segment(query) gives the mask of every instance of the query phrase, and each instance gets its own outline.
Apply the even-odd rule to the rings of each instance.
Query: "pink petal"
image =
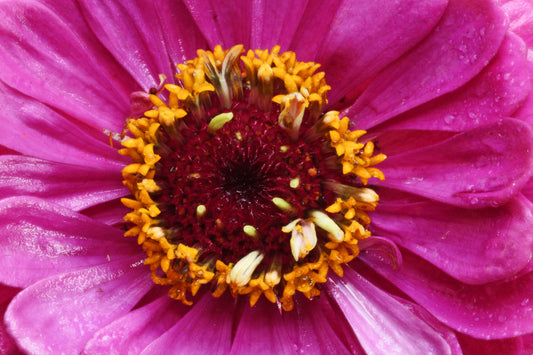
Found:
[[[269,48],[276,44],[281,46],[282,50],[287,50],[296,36],[295,33],[301,21],[308,4],[308,0],[292,2],[284,1],[262,1],[252,2],[250,45],[250,49],[263,48]],[[296,52],[298,59],[300,55]]]
[[[384,129],[386,130],[377,132],[375,130],[371,130],[368,134],[363,137],[368,140],[372,140],[379,151],[385,153],[389,160],[392,156],[407,152],[420,149],[424,147],[431,146],[450,138],[456,134],[455,132],[445,131],[437,131],[410,129],[392,130]]]
[[[507,20],[505,15],[495,2],[480,0],[452,0],[437,26],[430,35],[413,50],[395,62],[377,76],[355,103],[344,115],[355,118],[360,129],[370,128],[399,114],[458,88],[466,83],[481,71],[496,53],[503,39],[506,30]]]
[[[0,105],[3,116],[9,118],[2,121],[3,128],[0,132],[0,140],[2,144],[23,154],[54,161],[91,167],[121,169],[125,164],[126,159],[118,154],[116,148],[110,147],[109,138],[101,131],[97,131],[90,127],[58,112],[47,105],[32,98],[24,95],[6,86],[0,82]]]
[[[205,48],[205,41],[184,6],[178,2],[167,1],[155,3],[151,1],[143,0],[132,1],[123,4],[115,1],[86,0],[79,2],[85,19],[96,36],[146,92],[159,82],[159,74],[164,74],[172,82],[176,70],[175,63],[196,57],[196,48]],[[173,50],[170,54],[168,46]]]
[[[118,226],[124,223],[123,217],[132,210],[124,206],[120,200],[114,200],[93,206],[82,211],[79,212],[97,222],[113,226]]]
[[[174,326],[144,349],[142,355],[167,353],[174,354],[178,353],[189,354],[228,354],[231,346],[232,319],[235,311],[234,302],[231,296],[225,295],[220,298],[215,298],[209,293],[203,296],[198,302],[193,305],[189,312],[178,321]]]
[[[524,350],[525,355],[526,354],[533,354],[533,333],[525,335],[522,338]]]
[[[15,197],[0,201],[0,261],[3,272],[0,275],[0,282],[19,287],[24,287],[45,277],[98,264],[105,264],[125,255],[138,255],[138,259],[144,258],[143,253],[134,239],[123,237],[123,231],[95,222],[88,218],[63,207],[30,197],[20,198]]]
[[[149,344],[161,335],[175,324],[189,308],[178,301],[172,299],[165,295],[141,308],[137,309],[114,321],[94,334],[85,347],[84,353],[89,354],[138,354]]]
[[[529,353],[523,351],[523,347],[520,338],[512,338],[492,340],[485,340],[473,338],[464,334],[458,333],[457,337],[460,343],[464,355],[494,354],[505,355],[524,355]]]
[[[533,256],[533,235],[528,232],[533,224],[533,216],[528,206],[523,199],[516,198],[500,208],[488,208],[481,210],[467,210],[431,201],[408,204],[387,203],[383,194],[383,201],[371,216],[373,230],[380,234],[389,236],[393,241],[415,253],[455,278],[466,283],[480,284],[508,278],[526,267]]]
[[[259,354],[267,352],[271,354],[290,354],[294,353],[317,354],[347,354],[354,353],[353,348],[348,351],[336,333],[341,334],[342,330],[338,328],[333,328],[326,316],[325,311],[333,311],[330,307],[323,309],[326,302],[321,300],[312,301],[304,300],[300,303],[297,302],[295,309],[290,312],[280,312],[276,306],[262,299],[253,307],[245,306],[242,317],[240,319],[231,351],[231,355],[244,354]],[[357,341],[353,338],[352,342]]]
[[[401,270],[392,270],[388,265],[383,266],[379,259],[370,258],[366,255],[362,256],[363,260],[442,322],[456,330],[477,338],[498,339],[517,336],[528,333],[533,332],[533,305],[531,295],[533,287],[533,272],[524,275],[507,282],[500,282],[481,285],[468,285],[452,278],[434,266],[411,253],[403,248],[402,253],[404,261]]]
[[[185,3],[201,32],[207,40],[211,48],[218,44],[226,48],[236,44],[244,44],[246,49],[269,49],[275,45],[280,45],[283,50],[287,50],[291,40],[294,38],[294,34],[307,4],[307,1],[290,2],[280,1],[233,1],[231,7],[222,2],[198,0],[192,1],[186,0]]]
[[[413,353],[428,354],[432,353],[441,354],[461,354],[455,335],[429,316],[423,314],[421,309],[410,303],[393,297],[377,288],[350,268],[345,268],[345,274],[343,278],[331,276],[328,285],[328,292],[337,302],[365,350],[369,354],[400,354]]]
[[[3,322],[0,322],[0,353],[6,355],[12,355],[21,354],[14,340],[8,333],[5,325],[3,321],[4,315],[6,310],[9,303],[12,299],[20,290],[16,288],[12,288],[4,285],[0,285],[0,318]]]
[[[197,26],[207,40],[211,48],[217,45],[221,45],[225,49],[237,44],[243,44],[246,48],[250,48],[251,40],[250,36],[251,32],[252,22],[256,20],[261,21],[261,19],[252,18],[253,10],[252,11],[253,3],[249,1],[233,1],[231,6],[219,1],[195,0],[184,0],[184,2],[195,21]]]
[[[412,0],[397,2],[385,0],[377,1],[361,1],[319,2],[311,3],[306,10],[291,44],[299,58],[316,61],[323,65],[328,83],[333,87],[328,96],[329,102],[335,103],[348,93],[374,76],[381,70],[408,51],[429,34],[441,17],[447,5],[447,0],[431,1]]]
[[[303,352],[311,354],[313,350],[318,354],[343,354],[346,348],[350,354],[365,354],[363,349],[345,317],[339,317],[336,301],[335,302],[326,297],[321,298],[317,297],[310,301],[301,297],[299,300],[296,295],[294,312],[289,312],[282,314],[285,318],[285,325],[293,335],[295,339],[295,343],[300,345],[300,348]],[[288,325],[295,325],[294,329]]]
[[[138,257],[128,257],[105,264],[60,275],[43,280],[27,288],[17,295],[8,307],[5,318],[9,331],[18,341],[21,347],[31,353],[46,354],[69,353],[79,353],[94,333],[114,320],[127,314],[142,297],[153,285],[149,271]]]
[[[449,93],[404,114],[397,118],[386,123],[386,129],[414,129],[464,131],[495,120],[499,118],[510,116],[522,103],[531,89],[530,77],[525,58],[526,48],[522,40],[517,36],[508,32],[497,54],[490,63],[483,71],[461,88]]]
[[[504,3],[502,7],[504,11],[508,14],[510,21],[510,30],[517,34],[525,40],[529,47],[533,47],[533,3],[528,0],[512,0]]]
[[[275,354],[284,354],[297,353],[303,350],[300,344],[295,344],[290,332],[291,323],[285,324],[279,310],[275,308],[275,305],[269,303],[264,300],[260,300],[253,308],[246,306],[238,326],[230,355],[239,355],[268,353]],[[310,351],[311,354],[316,353],[316,349],[308,347],[306,352]]]
[[[524,186],[533,171],[533,158],[530,153],[533,149],[533,138],[531,128],[520,120],[504,119],[457,135],[437,144],[390,157],[378,166],[386,176],[385,182],[380,182],[379,185],[389,187],[416,194],[450,204],[466,207],[498,206],[506,202]]]
[[[33,97],[45,104],[55,108],[92,126],[117,131],[121,130],[124,122],[129,113],[129,93],[139,89],[132,82],[128,74],[123,71],[114,60],[86,29],[84,20],[80,15],[74,2],[63,2],[52,5],[44,5],[36,1],[26,1],[11,3],[5,2],[0,5],[0,15],[3,20],[0,24],[0,50],[3,54],[0,61],[0,79],[23,94]]]
[[[121,184],[122,178],[119,171],[105,170],[58,163],[22,156],[0,156],[0,169],[3,173],[0,177],[0,196],[15,196],[26,195],[38,197],[53,203],[59,204],[73,210],[80,210],[87,207],[124,196],[129,194],[128,190]]]
[[[358,241],[358,245],[361,251],[367,253],[372,253],[375,255],[381,255],[387,258],[393,268],[397,268],[401,266],[402,262],[401,252],[398,247],[391,239],[383,237],[377,236],[374,233],[371,237]],[[372,226],[375,227],[374,218],[373,214]],[[379,226],[379,222],[377,225]],[[381,204],[380,207],[381,210]]]
[[[6,147],[2,145],[0,145],[0,155],[17,155],[21,154],[16,151]]]
[[[197,49],[203,48],[204,49],[208,48],[208,43],[201,31],[196,25],[195,20],[186,7],[183,1],[176,1],[169,0],[165,1],[158,1],[155,7],[164,39],[170,62],[173,63],[172,69],[175,70],[177,64],[182,63],[195,57]],[[153,4],[149,0],[148,3]]]
[[[528,182],[521,191],[521,194],[525,196],[529,201],[533,203],[533,179],[530,179]]]
[[[529,94],[524,101],[522,105],[513,115],[513,116],[527,121],[530,125],[533,124],[533,89]],[[528,51],[527,60],[529,75],[530,78],[533,78],[533,50],[529,49]]]

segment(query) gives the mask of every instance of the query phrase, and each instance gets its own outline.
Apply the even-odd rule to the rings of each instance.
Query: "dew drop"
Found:
[[[456,118],[456,116],[454,115],[446,115],[444,118],[444,120],[445,124],[450,125],[452,125],[454,122]]]

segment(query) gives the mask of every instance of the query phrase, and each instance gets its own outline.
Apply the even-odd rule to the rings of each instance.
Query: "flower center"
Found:
[[[170,286],[169,295],[187,304],[204,284],[213,284],[213,296],[219,296],[228,289],[235,296],[249,294],[252,306],[262,294],[273,303],[279,302],[285,311],[293,308],[293,295],[298,291],[310,298],[317,296],[330,268],[342,276],[342,264],[351,261],[359,253],[358,240],[370,237],[368,212],[377,207],[378,195],[365,185],[372,176],[383,180],[383,173],[372,166],[386,159],[383,154],[374,155],[374,143],[358,141],[365,131],[350,130],[348,118],[340,119],[337,111],[322,113],[328,89],[322,72],[317,72],[319,64],[298,62],[292,52],[279,53],[279,49],[248,51],[245,56],[241,45],[225,51],[218,45],[213,52],[198,50],[198,58],[179,65],[178,85],[168,84],[159,93],[155,89],[150,98],[152,109],[145,112],[142,118],[128,120],[128,129],[134,137],[124,141],[120,153],[132,157],[135,162],[123,168],[124,182],[134,196],[121,201],[132,210],[124,218],[133,225],[124,235],[135,236],[147,254],[146,264],[150,265],[154,283]]]

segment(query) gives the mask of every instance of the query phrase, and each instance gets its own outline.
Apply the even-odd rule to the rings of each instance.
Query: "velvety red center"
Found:
[[[170,230],[169,241],[195,247],[201,251],[201,262],[219,259],[225,262],[236,262],[251,251],[258,250],[265,254],[266,266],[274,256],[291,263],[290,235],[281,231],[281,227],[298,218],[306,218],[306,212],[313,208],[322,210],[335,201],[335,195],[324,188],[323,181],[339,181],[339,166],[335,163],[336,157],[323,135],[317,134],[306,116],[297,141],[293,141],[278,123],[279,110],[265,113],[245,101],[235,102],[231,110],[235,117],[214,134],[207,132],[208,122],[191,122],[192,118],[186,118],[174,136],[162,131],[161,146],[157,151],[163,159],[158,163],[155,180],[163,191],[154,198],[160,204],[162,227]],[[275,197],[283,198],[293,207],[293,211],[289,213],[280,209],[271,201]],[[259,236],[255,238],[243,232],[244,225],[250,225],[256,228]],[[196,210],[200,204],[206,207],[206,214],[199,218]],[[297,188],[290,187],[290,181],[299,177],[299,184]],[[213,109],[208,116],[213,117],[220,113]]]

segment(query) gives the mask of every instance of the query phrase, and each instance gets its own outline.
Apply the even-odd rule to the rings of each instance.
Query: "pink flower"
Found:
[[[14,342],[26,353],[236,353],[402,353],[518,353],[531,349],[533,328],[532,213],[533,134],[530,125],[533,115],[531,84],[533,33],[531,3],[525,0],[508,1],[501,5],[488,0],[285,2],[236,2],[230,7],[222,2],[192,1],[47,1],[6,1],[0,4],[0,112],[4,121],[0,136],[0,236],[2,301],[10,302],[4,317],[6,328],[0,332],[0,345],[5,352],[17,352]],[[131,113],[130,96],[135,91],[135,109],[149,91],[160,86],[159,73],[173,82],[179,64],[194,58],[197,49],[213,49],[218,43],[226,49],[241,43],[247,49],[280,47],[295,52],[299,60],[321,63],[330,87],[327,110],[338,110],[367,135],[388,158],[378,166],[386,180],[369,180],[379,194],[379,206],[370,214],[372,237],[360,241],[359,258],[345,265],[343,278],[330,271],[319,296],[310,301],[296,294],[293,311],[281,311],[263,298],[250,308],[247,297],[224,294],[218,299],[201,290],[192,307],[167,297],[168,288],[155,285],[144,262],[146,255],[133,239],[124,237],[124,215],[131,211],[119,202],[131,193],[122,184],[121,170],[132,161],[117,154],[118,141],[111,147],[109,139],[118,137]],[[314,223],[298,220],[304,230]],[[309,235],[301,234],[302,243],[310,241]]]

